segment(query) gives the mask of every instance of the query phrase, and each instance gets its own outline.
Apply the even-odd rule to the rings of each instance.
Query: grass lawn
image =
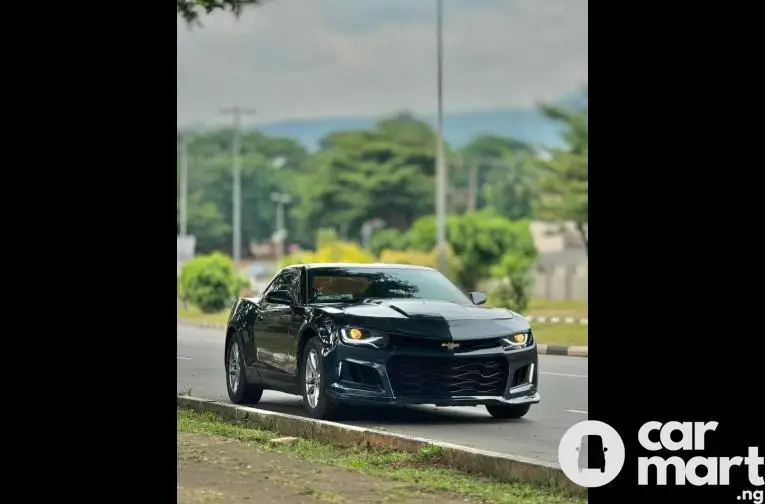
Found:
[[[543,299],[532,299],[524,315],[535,316],[542,316],[549,317],[554,316],[563,317],[588,318],[588,303],[584,301],[554,301]]]
[[[322,488],[322,479],[330,478],[335,482],[327,488],[333,491],[321,497],[330,502],[340,502],[359,494],[352,486],[363,482],[367,486],[390,487],[389,497],[375,502],[450,502],[522,504],[586,503],[586,497],[569,495],[548,489],[539,488],[524,484],[511,484],[461,472],[446,465],[438,448],[434,447],[416,454],[397,451],[361,447],[341,448],[307,439],[301,439],[285,444],[274,444],[269,441],[282,436],[276,433],[246,426],[239,422],[222,420],[209,413],[200,413],[180,408],[177,411],[177,429],[182,433],[209,436],[209,454],[198,456],[196,473],[200,474],[199,463],[219,466],[226,458],[225,446],[214,442],[216,437],[232,440],[239,446],[239,457],[244,457],[242,444],[256,453],[272,454],[275,465],[279,463],[278,453],[309,462],[293,475],[288,471],[276,471],[268,478],[280,478],[285,483],[301,483],[305,492],[315,493]],[[345,478],[332,474],[337,466],[349,471]],[[217,450],[220,460],[210,459]],[[379,478],[372,481],[360,479],[371,477]],[[251,469],[249,465],[237,469]],[[347,495],[333,495],[341,491]],[[297,481],[286,481],[293,476]],[[185,454],[180,450],[179,459]]]
[[[225,324],[231,309],[228,308],[221,312],[209,314],[202,313],[198,308],[190,304],[186,310],[179,300],[177,303],[177,316],[183,319],[195,322],[211,324]]]
[[[581,324],[560,324],[538,323],[531,322],[531,326],[538,343],[551,345],[574,346],[588,346],[588,326]]]

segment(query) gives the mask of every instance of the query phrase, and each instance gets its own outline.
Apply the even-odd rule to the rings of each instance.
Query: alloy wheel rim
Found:
[[[318,355],[315,349],[310,349],[306,359],[305,384],[305,389],[307,401],[311,409],[316,408],[319,400],[321,385],[321,375],[318,363]]]
[[[234,343],[231,348],[230,352],[228,370],[228,376],[229,386],[232,392],[236,393],[238,390],[240,378],[239,353],[239,348],[237,343]]]

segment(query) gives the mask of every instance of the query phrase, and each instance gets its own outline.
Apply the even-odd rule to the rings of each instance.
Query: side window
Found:
[[[297,272],[291,274],[286,280],[289,284],[284,288],[289,290],[298,303],[302,303],[301,288],[300,290],[301,280],[300,282],[301,275]]]
[[[273,291],[283,289],[286,277],[290,275],[288,272],[281,274],[275,278],[263,293],[263,296]]]
[[[277,290],[287,290],[291,292],[296,299],[300,300],[300,275],[293,271],[284,272],[274,279],[270,286],[264,291],[263,296],[264,296],[270,292]]]

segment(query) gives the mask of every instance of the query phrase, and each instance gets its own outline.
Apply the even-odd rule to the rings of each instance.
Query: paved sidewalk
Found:
[[[285,454],[259,450],[244,444],[222,438],[178,432],[178,475],[177,504],[269,504],[273,503],[288,504],[338,503],[351,502],[355,504],[380,503],[413,504],[417,503],[464,504],[471,501],[449,493],[431,493],[421,492],[412,484],[373,477],[359,472],[297,459]]]

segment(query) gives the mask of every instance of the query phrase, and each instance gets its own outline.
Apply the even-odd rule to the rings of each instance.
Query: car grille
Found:
[[[392,335],[392,341],[394,348],[401,349],[413,349],[430,350],[450,352],[461,352],[496,348],[500,346],[501,342],[499,338],[495,338],[459,341],[459,346],[454,350],[450,350],[442,346],[444,341],[398,335]]]
[[[398,396],[409,396],[414,395],[432,397],[473,396],[500,396],[504,394],[508,376],[508,364],[506,359],[501,357],[480,359],[458,358],[424,358],[404,356],[394,356],[389,361],[387,369],[393,392]]]

